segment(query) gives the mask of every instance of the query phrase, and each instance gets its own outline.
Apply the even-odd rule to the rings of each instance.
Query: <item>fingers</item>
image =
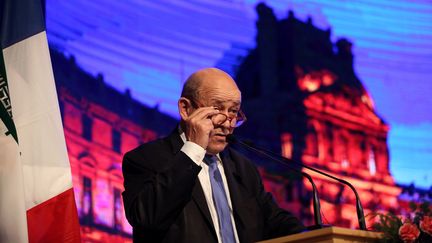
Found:
[[[190,131],[195,133],[197,136],[204,135],[209,135],[210,131],[214,128],[211,120],[211,116],[212,116],[219,113],[219,111],[213,107],[202,107],[193,112],[185,121],[186,125],[186,127],[190,128]]]
[[[211,116],[219,113],[219,111],[213,107],[201,107],[196,110],[184,120],[185,126],[185,134],[188,140],[193,142],[199,145],[205,149],[207,148],[210,133],[214,128],[213,124],[211,120]]]
[[[219,110],[213,107],[202,107],[200,108],[199,108],[190,115],[187,119],[193,119],[200,120],[207,119],[214,115],[219,113]]]

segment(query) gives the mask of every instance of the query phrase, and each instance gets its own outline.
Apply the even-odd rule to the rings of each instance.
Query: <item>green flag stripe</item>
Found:
[[[0,54],[0,117],[3,122],[8,130],[5,135],[12,135],[16,142],[18,143],[18,140],[17,133],[15,125],[13,121],[12,114],[11,100],[10,99],[7,78],[3,55],[2,51]]]

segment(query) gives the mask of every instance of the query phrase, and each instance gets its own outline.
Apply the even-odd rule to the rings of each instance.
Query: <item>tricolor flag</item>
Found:
[[[2,51],[0,55],[0,208],[0,242],[18,243],[23,242],[80,242],[79,224],[72,186],[71,171],[66,148],[56,91],[45,30],[43,7],[40,0],[0,0],[0,38]]]

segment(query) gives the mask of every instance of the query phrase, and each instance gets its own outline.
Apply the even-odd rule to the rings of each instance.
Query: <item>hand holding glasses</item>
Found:
[[[231,128],[235,128],[240,126],[247,120],[245,114],[239,109],[238,111],[232,114],[228,115],[220,111],[216,114],[210,117],[210,118],[215,125],[221,125],[227,121],[228,120]],[[197,108],[204,107],[203,105],[199,105],[199,103],[191,99],[189,99],[193,107],[197,109]]]

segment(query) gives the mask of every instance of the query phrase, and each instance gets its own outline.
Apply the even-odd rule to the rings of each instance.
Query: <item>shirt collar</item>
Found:
[[[180,125],[178,127],[178,131],[183,142],[184,143],[186,143],[187,139],[186,140],[186,136],[182,129]],[[220,153],[219,153],[217,154],[216,155],[216,156],[218,160],[219,163],[221,163]]]

